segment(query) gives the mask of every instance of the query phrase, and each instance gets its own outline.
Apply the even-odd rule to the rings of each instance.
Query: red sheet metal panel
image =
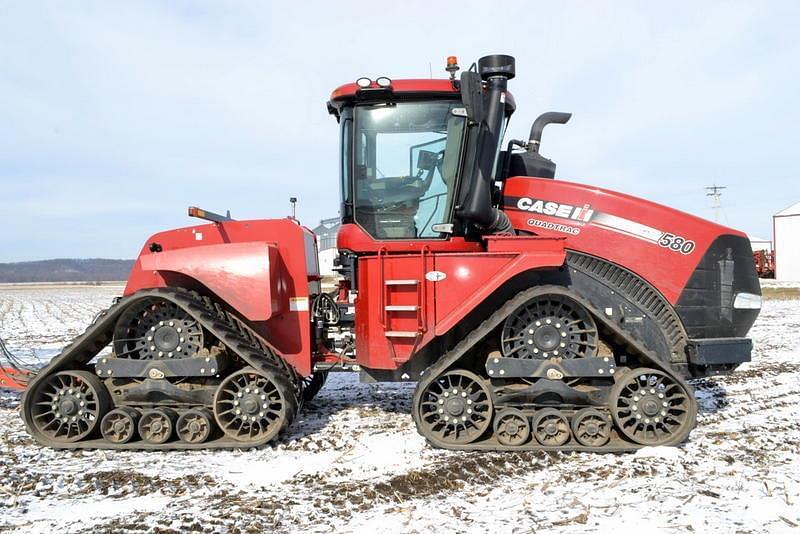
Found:
[[[503,206],[515,228],[543,236],[560,236],[566,239],[565,248],[597,256],[620,265],[637,274],[655,286],[670,303],[675,303],[694,270],[712,242],[721,234],[745,235],[737,231],[680,211],[642,199],[592,186],[549,179],[522,177],[514,177],[505,181]]]
[[[198,281],[244,316],[254,321],[264,321],[286,310],[288,303],[287,295],[281,291],[281,274],[277,268],[278,252],[277,246],[261,242],[245,242],[202,246],[165,251],[145,256],[140,259],[142,270],[149,271],[181,273]]]
[[[161,232],[150,237],[143,247],[129,278],[124,294],[129,295],[140,289],[173,286],[181,286],[210,291],[235,309],[269,342],[273,349],[305,376],[311,373],[310,293],[319,291],[314,234],[291,218],[268,220],[233,221],[216,224],[203,224]]]
[[[488,247],[494,252],[431,252],[426,249],[417,254],[389,254],[383,251],[376,256],[359,258],[359,294],[356,300],[356,339],[357,357],[360,364],[373,369],[396,369],[436,337],[447,332],[504,283],[516,275],[529,270],[560,267],[565,262],[564,240],[557,238],[527,238],[517,239],[489,238]]]

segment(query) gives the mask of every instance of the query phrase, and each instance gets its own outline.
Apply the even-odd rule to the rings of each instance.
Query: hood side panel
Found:
[[[721,235],[728,234],[745,236],[739,232],[680,211],[642,199],[591,186],[549,179],[515,177],[507,180],[504,187],[503,206],[515,229],[546,236],[566,236],[566,248],[592,255],[622,266],[638,275],[658,289],[671,304],[675,305],[696,268],[714,241]]]

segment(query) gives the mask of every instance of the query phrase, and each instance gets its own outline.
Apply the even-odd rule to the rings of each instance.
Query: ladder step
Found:
[[[388,305],[384,307],[386,311],[416,311],[419,307],[415,305]]]
[[[415,285],[419,284],[419,280],[413,279],[397,279],[395,280],[386,280],[384,284],[388,286],[401,285]]]
[[[412,331],[386,331],[385,333],[386,337],[410,338],[415,338],[418,336],[418,332]]]

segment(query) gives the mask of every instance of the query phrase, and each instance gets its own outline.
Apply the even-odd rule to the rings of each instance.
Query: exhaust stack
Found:
[[[566,124],[572,116],[572,113],[556,112],[546,112],[539,116],[534,122],[529,135],[528,150],[534,153],[538,153],[544,128],[550,124]]]
[[[526,176],[544,178],[555,178],[556,163],[539,154],[542,134],[545,127],[550,124],[566,124],[571,117],[571,113],[555,112],[546,112],[538,117],[532,125],[528,142],[512,140],[509,146],[509,152],[507,156],[505,177],[518,176]],[[526,148],[526,152],[516,153],[509,153],[513,145]]]

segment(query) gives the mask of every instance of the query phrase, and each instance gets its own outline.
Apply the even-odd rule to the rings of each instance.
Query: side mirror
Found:
[[[435,167],[438,162],[439,157],[438,153],[430,151],[424,150],[420,150],[418,155],[417,164],[417,168],[421,170],[428,171],[432,171]]]
[[[481,75],[476,72],[467,71],[461,73],[461,89],[462,101],[466,109],[467,117],[472,121],[476,123],[482,123],[486,117],[485,113]]]

